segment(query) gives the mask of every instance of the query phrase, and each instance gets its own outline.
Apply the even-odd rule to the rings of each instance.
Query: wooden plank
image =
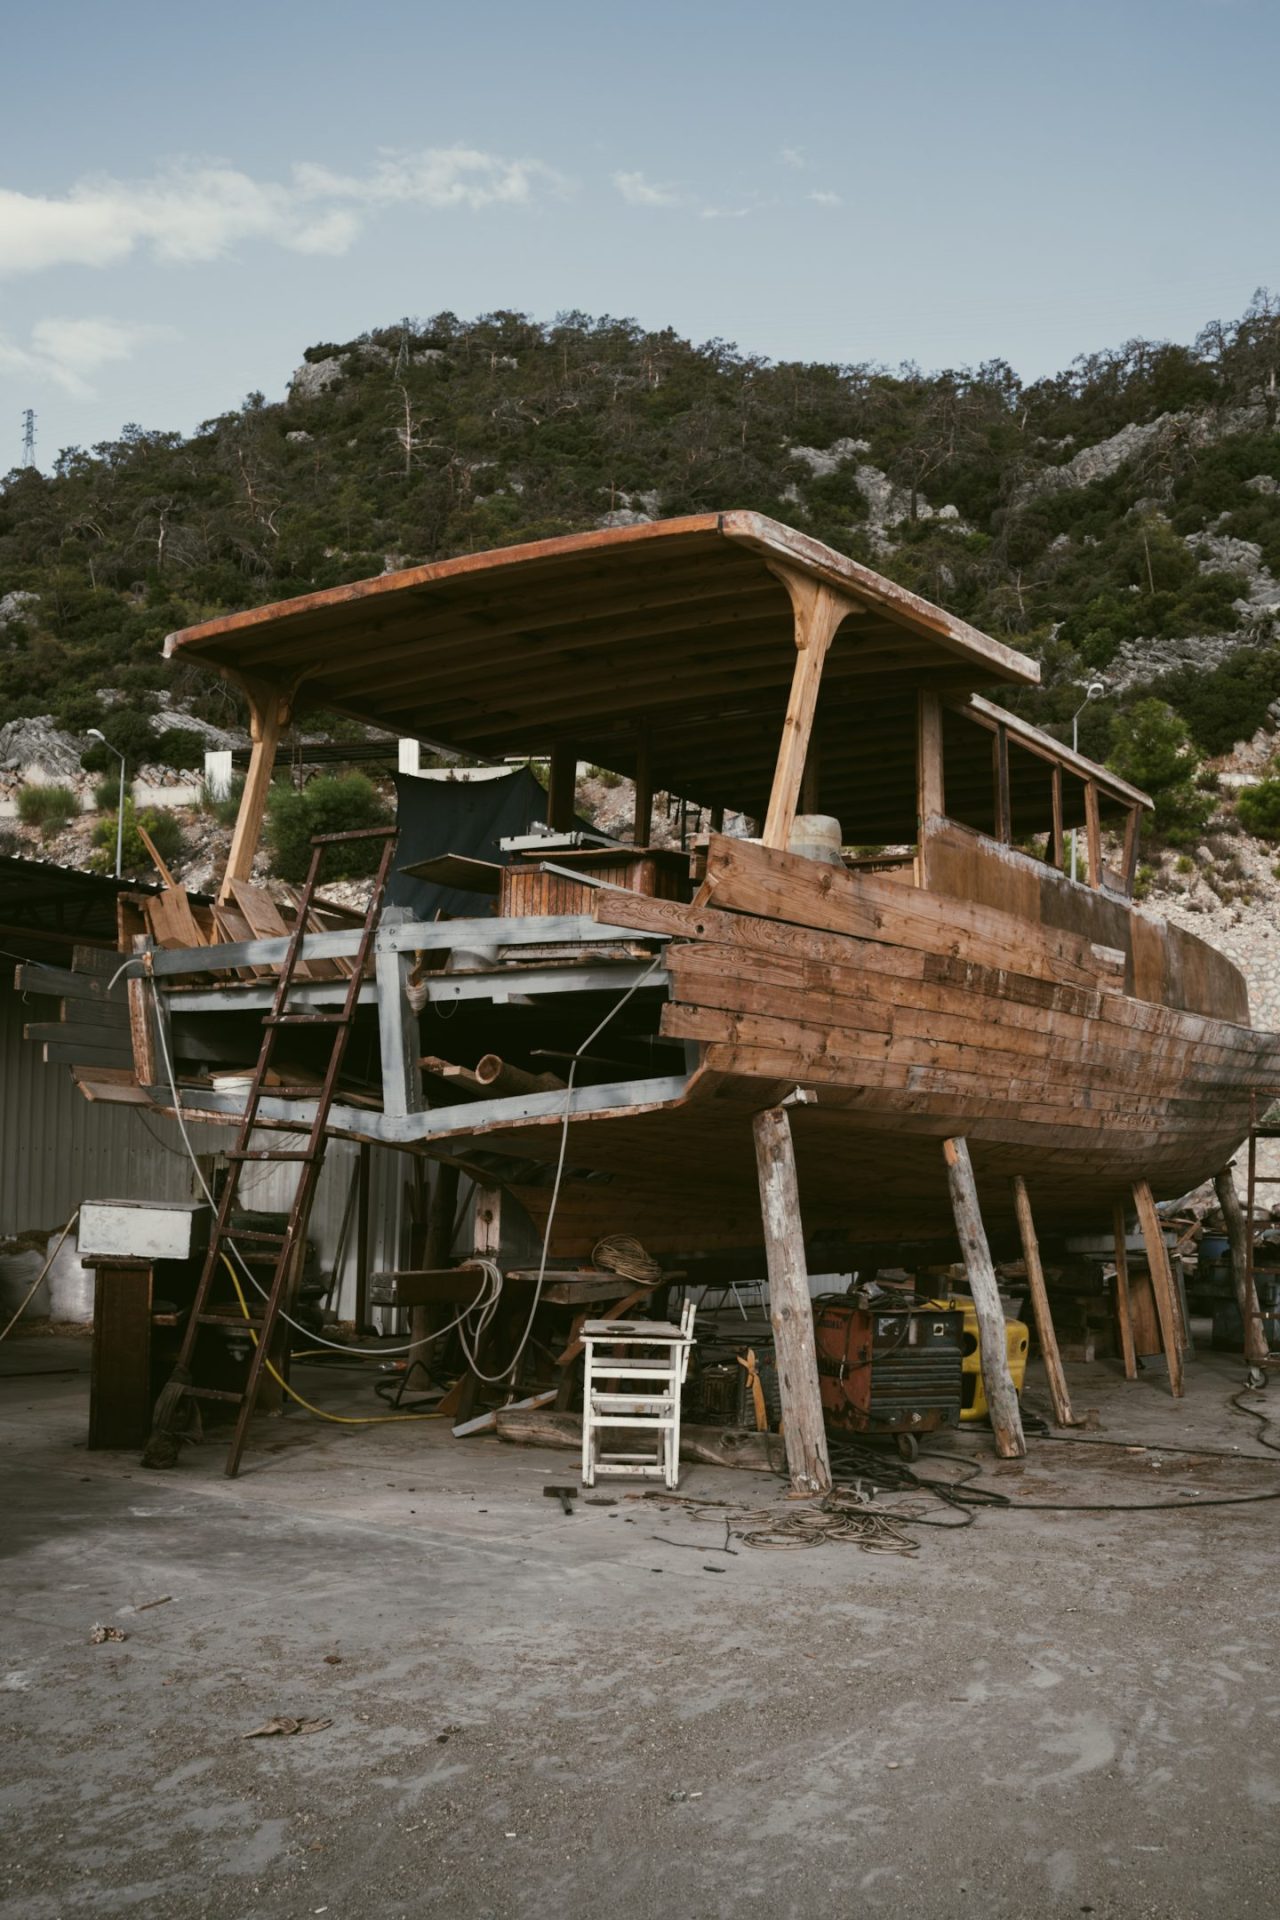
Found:
[[[924,825],[930,818],[945,815],[945,776],[941,701],[936,693],[920,690],[917,703],[917,808],[918,830],[923,835]]]
[[[557,743],[550,756],[547,797],[547,825],[553,831],[569,831],[573,829],[576,813],[576,778],[578,761],[576,747],[563,743]]]
[[[235,880],[249,880],[260,841],[280,737],[289,718],[292,700],[292,689],[275,688],[238,675],[250,708],[251,754],[218,901],[230,898],[230,884]]]
[[[165,888],[171,890],[177,889],[179,883],[175,879],[140,819],[135,819],[136,830],[149,858],[157,871]]]
[[[795,627],[796,660],[762,839],[766,846],[785,849],[789,843],[811,736],[824,663],[832,639],[842,620],[853,610],[847,599],[807,576],[780,568],[779,573],[792,599]]]
[[[1142,814],[1142,809],[1135,806],[1130,809],[1126,819],[1121,871],[1122,888],[1127,897],[1132,897],[1137,872]]]
[[[820,1496],[831,1490],[831,1471],[823,1418],[793,1143],[787,1112],[778,1106],[756,1115],[753,1122],[769,1283],[770,1319],[773,1330],[788,1470],[793,1491]]]
[[[1097,782],[1091,779],[1085,782],[1084,792],[1085,800],[1087,852],[1087,882],[1090,887],[1098,887],[1102,880],[1101,828]]]
[[[1133,1194],[1145,1246],[1167,1364],[1172,1396],[1181,1398],[1184,1391],[1181,1314],[1174,1296],[1174,1287],[1162,1230],[1149,1183],[1142,1179],[1134,1184]]]
[[[1008,740],[1007,728],[1002,724],[995,727],[993,739],[994,809],[997,841],[1008,846],[1012,840],[1012,821]]]
[[[1058,871],[1063,871],[1065,864],[1062,769],[1055,764],[1051,771],[1051,824],[1048,848],[1051,866]]]
[[[1013,1182],[1016,1211],[1033,1312],[1056,1424],[1062,1427],[1071,1427],[1075,1424],[1047,1292],[1027,1186],[1023,1176],[1015,1174]]]
[[[643,726],[637,733],[635,752],[635,803],[633,821],[633,841],[637,846],[648,848],[651,839],[654,790],[651,730]]]
[[[196,948],[207,944],[202,930],[195,918],[185,889],[176,885],[146,900],[145,908],[152,935],[158,945],[167,949]]]
[[[1113,1231],[1116,1291],[1116,1316],[1119,1330],[1125,1377],[1130,1380],[1137,1379],[1137,1369],[1127,1257],[1127,1224],[1124,1206],[1117,1202],[1113,1209]]]
[[[1235,1186],[1232,1169],[1229,1165],[1214,1176],[1214,1186],[1228,1235],[1234,1289],[1243,1327],[1243,1354],[1250,1365],[1261,1366],[1269,1355],[1269,1342],[1263,1327],[1257,1294],[1249,1270],[1247,1222]]]
[[[90,1449],[135,1448],[143,1446],[150,1431],[152,1410],[150,1368],[153,1273],[149,1263],[120,1263],[96,1265],[93,1334],[91,1355],[88,1445]]]
[[[1003,1458],[1022,1457],[1026,1452],[1019,1405],[1008,1362],[1006,1326],[998,1285],[981,1216],[968,1145],[962,1137],[954,1137],[942,1142],[953,1212],[978,1325],[982,1376],[997,1450]]]

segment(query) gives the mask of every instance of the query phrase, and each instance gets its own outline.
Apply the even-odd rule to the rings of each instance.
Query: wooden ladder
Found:
[[[171,1419],[183,1398],[234,1403],[239,1409],[225,1467],[228,1477],[237,1475],[258,1391],[305,1243],[306,1230],[326,1150],[328,1120],[355,1017],[365,970],[381,915],[396,829],[387,827],[313,837],[310,864],[269,1012],[263,1018],[263,1037],[235,1147],[227,1153],[228,1167],[202,1272],[171,1381],[164,1393]],[[325,852],[335,844],[378,838],[385,842],[342,1007],[339,1011],[299,1010],[290,1006],[289,999]],[[249,1164],[298,1163],[300,1174],[283,1234],[230,1228],[243,1169]],[[251,1329],[254,1345],[244,1386],[240,1393],[199,1383],[192,1375],[201,1329],[207,1327]],[[328,1028],[333,1038],[322,1086],[265,1085],[281,1031],[301,1027]],[[215,1301],[217,1285],[229,1268],[240,1300],[244,1297],[233,1263],[238,1242],[275,1249],[274,1274],[260,1313],[246,1315],[239,1301]],[[297,1122],[257,1117],[264,1090],[273,1098],[316,1098],[316,1109],[305,1147],[289,1149],[253,1147],[254,1129],[273,1128],[299,1132]]]

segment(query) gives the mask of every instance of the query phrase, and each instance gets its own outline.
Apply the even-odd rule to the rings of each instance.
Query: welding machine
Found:
[[[964,1311],[956,1305],[889,1303],[861,1289],[848,1294],[822,1296],[813,1303],[820,1395],[827,1423],[856,1433],[893,1434],[904,1457],[915,1457],[917,1435],[960,1424],[964,1341]]]

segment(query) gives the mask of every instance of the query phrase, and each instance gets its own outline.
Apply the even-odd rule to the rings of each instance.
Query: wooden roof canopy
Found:
[[[854,561],[764,516],[736,510],[574,535],[422,565],[209,621],[168,637],[165,656],[204,662],[247,685],[256,700],[266,691],[481,756],[544,755],[561,745],[579,758],[633,776],[644,737],[653,787],[762,818],[768,802],[796,658],[794,595],[812,585],[833,589],[849,607],[825,658],[815,724],[818,807],[841,818],[847,841],[874,844],[915,840],[916,695],[927,688],[963,704],[978,685],[1038,683],[1037,663]],[[947,726],[947,806],[953,816],[980,826],[993,787],[990,722]],[[1046,830],[1050,821],[1050,769],[1043,756],[1013,752],[1010,763],[1015,834]],[[1104,805],[1130,807],[1144,796],[1081,760]],[[1058,761],[1073,762],[1058,744],[1010,717],[1010,743],[1039,741]],[[1083,818],[1083,801],[1067,782],[1066,824]]]

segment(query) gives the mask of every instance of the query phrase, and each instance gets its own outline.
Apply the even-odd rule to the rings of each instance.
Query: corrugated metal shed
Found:
[[[194,1194],[194,1176],[175,1121],[137,1108],[86,1101],[66,1067],[45,1064],[39,1045],[23,1040],[23,1022],[57,1017],[57,1002],[21,994],[6,984],[0,990],[0,1238],[32,1230],[58,1231],[83,1199],[186,1199]],[[399,1252],[408,1212],[403,1197],[411,1172],[405,1155],[377,1146],[371,1150],[370,1269],[400,1265]],[[338,1245],[358,1148],[349,1141],[332,1141],[328,1149],[309,1232],[326,1269]],[[297,1168],[283,1167],[250,1174],[241,1186],[245,1204],[267,1209],[288,1207]],[[232,1128],[191,1126],[188,1130],[197,1153],[210,1153],[234,1144]],[[349,1316],[354,1303],[354,1218],[344,1264],[340,1312]]]

